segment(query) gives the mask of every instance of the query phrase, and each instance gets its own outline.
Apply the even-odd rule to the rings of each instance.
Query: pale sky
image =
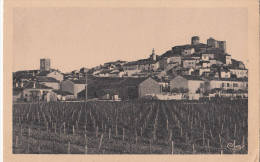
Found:
[[[153,47],[155,52],[160,55],[174,46],[186,44],[190,44],[190,38],[194,35],[200,36],[201,42],[205,44],[207,38],[212,37],[218,40],[227,40],[227,51],[234,58],[243,61],[245,64],[248,56],[247,51],[247,10],[243,8],[142,8],[14,8],[13,47],[14,56],[13,71],[32,69],[39,69],[40,63],[40,58],[51,58],[51,67],[60,69],[61,71],[66,72],[84,67],[90,68],[104,63],[110,61],[120,60],[131,61],[148,57],[151,53]]]

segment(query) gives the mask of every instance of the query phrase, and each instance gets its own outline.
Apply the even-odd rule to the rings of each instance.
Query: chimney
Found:
[[[34,81],[33,83],[33,87],[35,90],[36,86],[36,83]]]
[[[23,80],[20,84],[20,87],[23,88]]]
[[[16,82],[15,85],[16,89],[18,86],[18,82]]]

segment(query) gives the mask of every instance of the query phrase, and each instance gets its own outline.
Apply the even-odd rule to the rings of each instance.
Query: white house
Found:
[[[204,79],[203,81],[200,77],[192,76],[178,76],[176,77],[170,81],[170,90],[172,90],[176,88],[178,89],[182,88],[184,89],[188,89],[188,95],[190,100],[197,99],[198,99],[198,96],[200,96],[200,92],[202,92],[204,87]]]
[[[51,71],[43,71],[38,74],[39,77],[48,77],[53,78],[59,81],[62,81],[64,78],[63,74],[60,72],[55,70],[53,71],[49,72]]]
[[[200,77],[203,73],[207,73],[211,71],[210,68],[200,68],[199,71],[199,73]]]
[[[208,81],[210,82],[210,89],[217,89],[215,88],[226,90],[230,89],[237,90],[247,90],[248,88],[248,83],[247,79],[233,79],[229,78],[225,79],[226,78],[219,78],[221,79],[216,79]]]
[[[182,60],[182,64],[183,68],[195,68],[196,66],[196,60],[192,58],[185,58]]]
[[[202,68],[209,68],[211,66],[210,61],[202,61],[201,64],[202,64]]]
[[[57,90],[60,89],[60,82],[54,78],[50,77],[37,77],[37,81],[41,84],[46,85],[44,86],[50,87]]]
[[[167,63],[178,63],[180,66],[181,62],[181,56],[177,55],[170,57],[167,58]]]
[[[125,73],[122,71],[115,70],[109,73],[109,77],[122,77]]]
[[[202,53],[201,55],[201,59],[204,61],[209,61],[207,60],[214,59],[215,58],[213,53]]]
[[[53,91],[56,95],[57,96],[57,100],[63,101],[70,100],[74,100],[75,98],[74,94],[72,94],[72,93],[59,90],[53,90]]]
[[[23,97],[25,100],[30,102],[35,101],[48,101],[46,102],[52,101],[56,101],[56,98],[52,91],[53,89],[42,84],[40,84],[36,82],[28,82],[24,87],[22,95],[22,99]]]
[[[228,64],[232,64],[232,60],[231,55],[227,54],[225,54],[225,64],[230,65]]]
[[[209,55],[207,54],[202,54],[201,60],[202,59],[204,61],[209,61]]]
[[[141,72],[141,70],[135,69],[131,70],[127,69],[129,70],[124,70],[126,76],[132,76]]]
[[[221,69],[220,72],[220,77],[223,78],[230,78],[231,76],[230,71],[226,69]]]
[[[146,71],[150,70],[157,71],[155,70],[159,69],[159,61],[157,61],[150,59],[144,59],[140,60],[131,62],[129,62],[123,65],[123,68],[125,71],[130,70],[137,70]]]

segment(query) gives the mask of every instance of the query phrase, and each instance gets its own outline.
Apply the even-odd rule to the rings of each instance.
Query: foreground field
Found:
[[[66,102],[19,104],[13,104],[13,153],[46,154],[65,154],[69,153],[76,154],[214,154],[247,153],[248,122],[248,110],[247,101],[241,101],[236,101],[193,102],[175,101],[139,101],[103,102],[94,101],[90,102]]]

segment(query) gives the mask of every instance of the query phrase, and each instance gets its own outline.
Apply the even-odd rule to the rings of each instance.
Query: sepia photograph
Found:
[[[247,154],[248,124],[248,70],[246,65],[247,61],[247,11],[243,9],[221,9],[221,15],[219,9],[183,9],[179,10],[163,9],[103,9],[73,8],[69,9],[51,8],[44,9],[18,8],[14,10],[14,37],[13,108],[13,153],[46,154],[160,154]],[[205,21],[204,15],[212,14],[213,19]],[[95,61],[87,58],[90,54],[96,55]],[[108,16],[107,20],[101,19],[104,15]],[[74,19],[75,14],[81,19]],[[220,28],[217,24],[223,24]]]
[[[38,5],[32,6],[16,6],[12,8],[8,18],[10,25],[6,30],[12,31],[9,36],[8,57],[9,63],[5,59],[5,64],[8,68],[6,74],[10,78],[8,82],[8,111],[10,147],[11,156],[39,154],[62,156],[62,154],[119,155],[175,155],[215,155],[219,158],[226,155],[232,156],[241,155],[246,159],[249,154],[258,157],[258,152],[250,142],[259,145],[250,132],[253,127],[258,128],[258,105],[255,101],[259,99],[258,70],[252,69],[256,48],[252,48],[256,43],[250,43],[253,39],[251,34],[253,30],[249,23],[253,19],[248,15],[252,14],[247,7],[213,7],[162,7],[132,7],[128,6],[116,7],[75,6],[60,7],[53,5],[42,7]]]

